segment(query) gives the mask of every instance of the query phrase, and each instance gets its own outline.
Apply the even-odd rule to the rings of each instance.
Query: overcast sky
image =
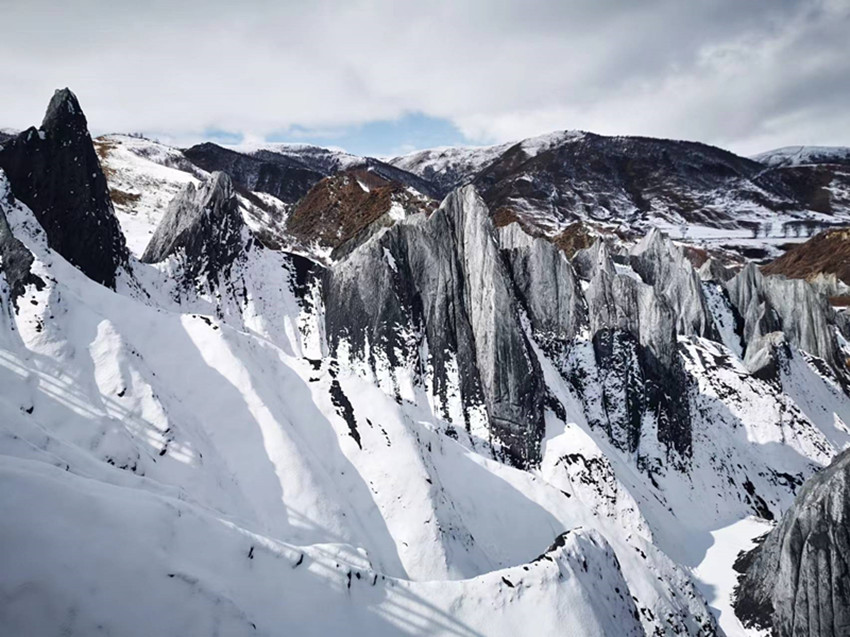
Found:
[[[0,127],[21,128],[39,122],[53,89],[68,85],[79,97],[93,132],[141,131],[181,145],[198,139],[310,141],[380,155],[436,145],[503,142],[559,129],[581,129],[607,134],[636,134],[705,141],[745,154],[791,144],[850,145],[850,0],[622,0],[535,0],[282,2],[119,0],[86,1],[0,0]]]

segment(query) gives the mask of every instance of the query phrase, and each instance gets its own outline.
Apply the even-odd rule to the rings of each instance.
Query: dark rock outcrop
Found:
[[[5,175],[0,170],[0,269],[9,289],[10,301],[17,310],[17,299],[24,294],[27,285],[33,285],[38,289],[43,289],[44,281],[32,272],[34,256],[21,241],[14,236],[9,225],[4,208],[14,205],[14,199],[10,191]]]
[[[850,629],[850,451],[844,451],[824,470],[807,481],[775,529],[769,533],[760,546],[738,560],[735,567],[743,573],[736,591],[735,610],[745,625],[770,630],[778,637],[845,637]]]
[[[0,167],[6,174],[14,196],[30,208],[45,231],[49,246],[92,279],[109,287],[114,287],[118,270],[127,263],[128,254],[124,238],[113,210],[106,181],[89,135],[86,119],[74,94],[69,89],[61,89],[53,95],[40,129],[30,128],[0,145]]]
[[[184,155],[197,166],[208,172],[226,172],[238,186],[248,191],[262,192],[273,195],[285,203],[294,203],[306,194],[310,188],[326,175],[291,158],[280,155],[273,158],[256,157],[225,148],[213,143],[207,142],[183,150]]]
[[[149,243],[142,257],[142,262],[155,263],[161,261],[172,255],[179,255],[183,264],[185,277],[190,281],[204,279],[211,284],[217,283],[226,276],[236,259],[245,251],[250,239],[241,214],[232,182],[227,173],[215,172],[197,188],[191,182],[172,201]]]

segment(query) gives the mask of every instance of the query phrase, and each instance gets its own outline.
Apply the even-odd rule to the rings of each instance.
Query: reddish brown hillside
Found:
[[[292,235],[306,242],[316,242],[334,248],[339,247],[359,232],[392,210],[394,203],[397,214],[405,215],[432,210],[437,206],[435,201],[410,190],[400,183],[390,181],[368,170],[354,169],[325,178],[314,185],[295,207],[287,222],[287,228]]]
[[[762,268],[763,272],[767,274],[782,274],[790,278],[810,278],[820,273],[829,274],[834,274],[850,286],[850,227],[822,232],[804,243],[795,246],[790,249],[782,256]]]

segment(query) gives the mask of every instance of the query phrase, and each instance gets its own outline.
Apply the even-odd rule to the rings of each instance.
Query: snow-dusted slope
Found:
[[[297,143],[248,143],[228,147],[238,152],[259,157],[285,156],[300,161],[324,174],[329,175],[364,164],[364,158],[344,151],[325,148],[309,144]]]
[[[789,146],[761,153],[752,157],[752,159],[766,165],[774,167],[794,166],[812,164],[846,164],[850,163],[850,148],[833,146]]]
[[[513,147],[521,148],[528,157],[532,157],[558,144],[571,139],[579,138],[584,134],[579,131],[559,131],[516,142],[510,142],[493,146],[443,147],[417,151],[388,160],[391,164],[420,176],[435,183],[444,195],[455,188],[469,181],[487,166]]]
[[[94,144],[108,182],[116,216],[126,237],[129,250],[138,258],[142,255],[171,200],[188,184],[196,185],[209,174],[188,160],[179,149],[143,138],[121,135],[108,135],[95,139]],[[242,191],[239,196],[241,209],[246,220],[253,228],[279,241],[288,206],[268,193]]]
[[[279,634],[281,621],[307,621],[305,633],[318,635],[341,625],[391,633],[422,627],[485,634],[513,634],[533,617],[545,635],[569,627],[576,634],[640,633],[633,594],[645,621],[668,614],[689,631],[710,620],[694,592],[679,601],[672,592],[690,588],[686,576],[644,539],[598,520],[585,505],[538,477],[478,456],[445,434],[447,426],[422,403],[397,402],[376,387],[323,362],[317,369],[303,355],[311,355],[305,308],[292,290],[296,267],[285,255],[256,246],[242,265],[246,284],[253,286],[237,317],[167,311],[174,303],[159,280],[165,270],[135,264],[135,280],[119,281],[120,294],[96,285],[47,248],[29,211],[11,200],[2,207],[14,232],[35,256],[33,271],[47,284],[40,290],[30,286],[15,311],[4,291],[1,465],[8,485],[4,510],[21,514],[3,517],[3,587],[17,593],[3,609],[11,625],[86,634],[93,625],[133,624],[136,608],[160,608],[154,620],[138,623],[141,632],[182,630],[203,635],[215,627],[228,632]],[[264,299],[278,314],[268,330],[250,318]],[[42,514],[73,531],[27,531]],[[560,534],[576,527],[550,556],[531,564]],[[205,307],[204,294],[180,301],[187,309]],[[461,579],[457,584],[407,581]],[[262,274],[277,269],[278,282]],[[198,615],[210,623],[189,624]],[[115,575],[102,587],[107,571]]]

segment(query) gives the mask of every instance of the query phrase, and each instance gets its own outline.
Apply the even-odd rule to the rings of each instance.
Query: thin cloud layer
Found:
[[[0,43],[1,126],[22,127],[35,122],[55,87],[68,85],[78,94],[96,131],[152,131],[178,141],[204,137],[207,130],[225,131],[252,139],[278,137],[290,130],[336,130],[417,113],[452,123],[470,143],[498,142],[565,128],[701,140],[747,154],[787,144],[850,144],[850,1],[834,0],[768,2],[658,0],[636,3],[483,0],[466,2],[160,2],[8,2],[0,0],[5,27]]]

